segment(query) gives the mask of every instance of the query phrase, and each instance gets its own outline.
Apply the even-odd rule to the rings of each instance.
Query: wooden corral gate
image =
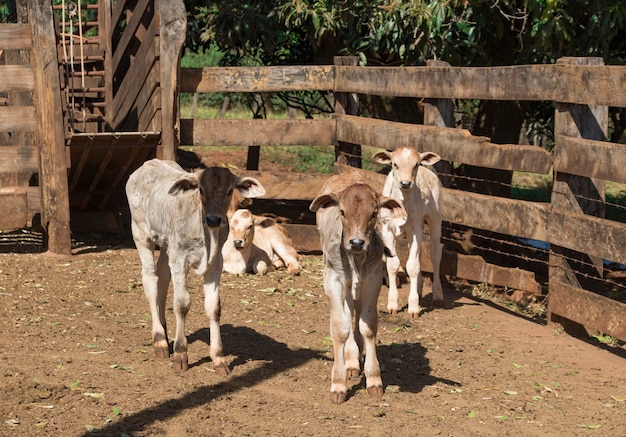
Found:
[[[11,23],[0,23],[0,206],[6,213],[0,219],[0,231],[30,225],[39,217],[47,238],[48,250],[58,253],[70,253],[70,210],[73,224],[78,221],[81,211],[113,212],[126,207],[123,186],[129,174],[152,155],[175,159],[178,102],[175,97],[180,54],[186,31],[186,12],[182,1],[122,1],[102,0],[64,1],[53,7],[51,0],[19,0]]]
[[[391,149],[405,144],[438,153],[447,162],[495,169],[555,175],[551,203],[532,202],[478,194],[447,187],[443,194],[442,208],[445,222],[487,232],[549,243],[545,252],[550,319],[575,321],[590,330],[626,340],[626,288],[609,277],[602,261],[626,264],[626,224],[603,219],[604,180],[626,184],[626,146],[607,141],[607,107],[626,108],[626,67],[604,66],[599,59],[561,59],[558,64],[483,68],[454,68],[435,61],[426,67],[374,68],[347,65],[341,60],[334,66],[178,69],[186,22],[182,1],[91,1],[85,11],[53,10],[49,0],[19,0],[16,23],[0,24],[0,48],[4,59],[0,66],[0,148],[0,209],[11,212],[0,218],[0,230],[28,225],[38,212],[49,237],[49,251],[70,253],[70,212],[111,210],[124,207],[123,187],[129,173],[151,155],[176,160],[177,145],[206,146],[337,146],[355,144]],[[324,90],[338,95],[335,115],[330,119],[281,120],[179,120],[178,93],[301,91]],[[533,146],[492,143],[489,138],[472,136],[467,130],[453,128],[452,99],[556,101],[554,152]],[[466,255],[446,250],[442,264],[442,274],[542,294],[542,285],[533,269],[509,268],[473,254]],[[425,99],[424,125],[408,124],[350,115],[358,94]],[[252,172],[268,188],[267,199],[311,200],[327,176]],[[292,226],[290,230],[302,249],[308,240],[297,235],[315,235],[314,230]],[[382,175],[366,173],[372,184],[381,187]]]

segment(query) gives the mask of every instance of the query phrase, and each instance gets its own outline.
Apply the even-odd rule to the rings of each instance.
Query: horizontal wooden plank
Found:
[[[107,132],[103,133],[80,133],[71,135],[68,141],[69,145],[72,150],[86,148],[90,149],[97,148],[103,148],[107,149],[112,148],[118,149],[127,148],[133,148],[156,147],[160,139],[160,132]]]
[[[266,189],[266,194],[261,198],[268,199],[301,200],[313,200],[320,190],[323,184],[329,176],[328,174],[310,173],[276,172],[246,171],[240,170],[236,172],[238,176],[250,176],[258,179]]]
[[[441,207],[444,220],[477,228],[519,237],[543,241],[550,241],[551,236],[559,234],[548,234],[547,230],[550,211],[549,204],[516,200],[443,188],[442,192]]]
[[[292,241],[293,247],[299,252],[310,252],[321,251],[321,244],[318,230],[315,225],[291,224],[282,224],[287,231]]]
[[[34,132],[37,128],[37,121],[34,106],[0,106],[0,132]]]
[[[503,145],[490,143],[488,138],[472,136],[468,130],[463,129],[447,128],[397,122],[345,115],[335,115],[337,122],[337,141],[366,145],[391,150],[401,146],[414,147],[421,151],[432,151],[441,156],[444,160],[491,168],[547,174],[550,170],[552,165],[551,153],[540,147],[524,145]]]
[[[626,245],[626,224],[592,216],[560,210],[552,209],[550,213],[548,232],[550,238],[543,241],[549,241],[560,246],[626,265],[626,253],[624,249]]]
[[[0,50],[30,50],[32,47],[32,41],[31,28],[30,24],[14,23],[0,23]]]
[[[626,341],[626,304],[564,283],[560,281],[551,280],[549,296],[549,312],[581,324],[589,331],[602,333]]]
[[[430,98],[481,99],[490,100],[519,100],[536,101],[549,100],[561,102],[626,107],[626,66],[592,66],[555,64],[553,65],[529,65],[467,68],[463,67],[371,67],[335,66],[335,92],[351,92],[376,95]]]
[[[334,85],[334,66],[271,66],[267,67],[219,67],[197,68],[181,68],[180,91],[189,93],[198,92],[268,92],[314,90],[332,90]]]
[[[273,145],[277,146],[286,145],[325,146],[335,145],[335,121],[330,119],[289,119],[279,120],[257,119],[240,120],[222,119],[180,119],[181,145],[235,146],[240,145],[246,146],[253,145],[261,146],[266,145]]]
[[[34,77],[31,65],[0,65],[0,92],[32,92],[34,89]]]
[[[600,141],[556,135],[554,153],[554,171],[596,178],[621,183],[626,183],[626,145]]]
[[[19,172],[30,172],[35,173],[39,172],[40,153],[38,147],[22,146],[0,146],[0,173],[16,172],[19,168]]]
[[[29,220],[27,194],[26,189],[21,187],[5,187],[0,189],[0,211],[3,211],[0,215],[0,230],[5,231],[20,228],[26,226]]]

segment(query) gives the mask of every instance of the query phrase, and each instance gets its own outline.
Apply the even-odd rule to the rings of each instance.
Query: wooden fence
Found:
[[[422,67],[293,66],[281,67],[181,69],[180,91],[190,93],[241,92],[268,92],[313,90],[426,99],[424,125],[401,123],[337,113],[331,119],[279,120],[181,119],[181,144],[196,146],[334,146],[345,143],[391,149],[405,145],[436,152],[446,161],[496,169],[555,175],[551,203],[532,202],[479,194],[448,188],[443,190],[442,209],[445,222],[485,231],[549,243],[548,288],[550,321],[574,321],[592,332],[600,332],[626,340],[626,288],[607,279],[602,264],[603,259],[626,265],[626,224],[593,215],[599,209],[593,205],[604,201],[604,180],[626,183],[626,146],[606,141],[608,107],[626,107],[626,67],[605,66],[597,59],[568,59],[553,65],[542,65],[476,68],[458,68],[435,63]],[[539,147],[514,144],[493,144],[489,138],[473,136],[469,131],[451,127],[451,99],[516,100],[551,100],[556,102],[554,153]],[[488,263],[476,256],[444,251],[442,270],[444,274],[541,294],[541,286],[533,271]],[[311,200],[327,176],[252,172],[268,188],[267,199]],[[381,187],[384,176],[370,172],[367,176],[376,187]],[[603,296],[605,288],[617,289],[618,299]],[[303,230],[291,227],[290,232],[300,235]]]

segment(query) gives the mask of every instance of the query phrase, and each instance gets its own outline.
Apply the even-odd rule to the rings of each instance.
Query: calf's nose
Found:
[[[354,238],[349,241],[350,245],[350,249],[356,251],[362,251],[364,248],[365,244],[365,240],[358,238]]]
[[[208,227],[218,227],[221,225],[222,221],[221,217],[217,216],[207,216],[205,220]]]
[[[403,189],[407,189],[411,188],[412,182],[409,180],[402,180],[404,181],[400,181],[400,188]]]

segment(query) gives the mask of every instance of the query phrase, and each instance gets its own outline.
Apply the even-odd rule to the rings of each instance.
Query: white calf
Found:
[[[430,252],[433,269],[432,291],[434,305],[442,305],[444,300],[440,274],[440,262],[442,254],[441,238],[442,218],[440,206],[440,196],[441,184],[436,174],[422,165],[432,165],[441,160],[439,156],[431,152],[420,153],[413,148],[407,147],[399,147],[392,152],[382,151],[375,154],[373,159],[382,164],[391,164],[392,168],[386,179],[382,194],[403,200],[408,216],[406,223],[400,227],[383,225],[383,236],[386,247],[390,249],[392,256],[388,256],[386,260],[389,284],[388,304],[387,309],[393,314],[398,313],[398,299],[397,278],[400,262],[396,252],[396,240],[403,235],[409,240],[410,246],[406,267],[410,282],[410,287],[408,303],[408,312],[411,317],[418,317],[420,312],[419,300],[422,294],[423,285],[420,262],[420,246],[423,236],[423,223],[427,222],[430,232]]]
[[[360,354],[365,353],[364,370],[367,391],[371,396],[381,397],[384,392],[376,350],[377,318],[377,301],[383,277],[383,244],[377,229],[379,221],[396,221],[396,225],[402,224],[407,216],[401,202],[395,199],[380,196],[355,173],[350,172],[333,176],[328,179],[319,194],[310,205],[310,209],[316,213],[316,220],[321,239],[324,258],[324,289],[330,303],[330,330],[334,351],[334,360],[331,376],[330,398],[333,403],[343,403],[347,398],[347,379],[360,375]]]
[[[235,274],[243,274],[249,272],[262,275],[273,268],[277,269],[286,266],[290,274],[294,275],[300,273],[301,267],[298,261],[299,255],[293,247],[286,229],[275,222],[272,218],[256,216],[246,209],[238,209],[232,215],[230,221],[230,231],[228,237],[222,249],[222,253],[224,261],[223,267],[224,271]]]
[[[192,268],[196,274],[204,275],[204,305],[210,324],[210,356],[217,374],[228,375],[229,369],[223,355],[219,321],[221,312],[219,296],[219,288],[222,266],[221,248],[228,234],[227,212],[233,191],[238,190],[244,197],[254,197],[262,195],[266,192],[258,180],[251,178],[238,178],[225,168],[217,167],[207,168],[199,172],[189,173],[173,162],[154,159],[146,162],[130,176],[125,188],[132,218],[132,233],[142,265],[142,279],[145,295],[149,303],[152,317],[152,330],[153,344],[157,357],[169,357],[169,346],[166,330],[165,309],[168,286],[172,278],[174,294],[173,302],[176,319],[176,334],[173,347],[175,369],[183,371],[188,369],[187,342],[185,334],[185,319],[190,307],[190,298],[186,282],[187,273]],[[155,265],[154,253],[156,245],[160,246],[160,255]]]

